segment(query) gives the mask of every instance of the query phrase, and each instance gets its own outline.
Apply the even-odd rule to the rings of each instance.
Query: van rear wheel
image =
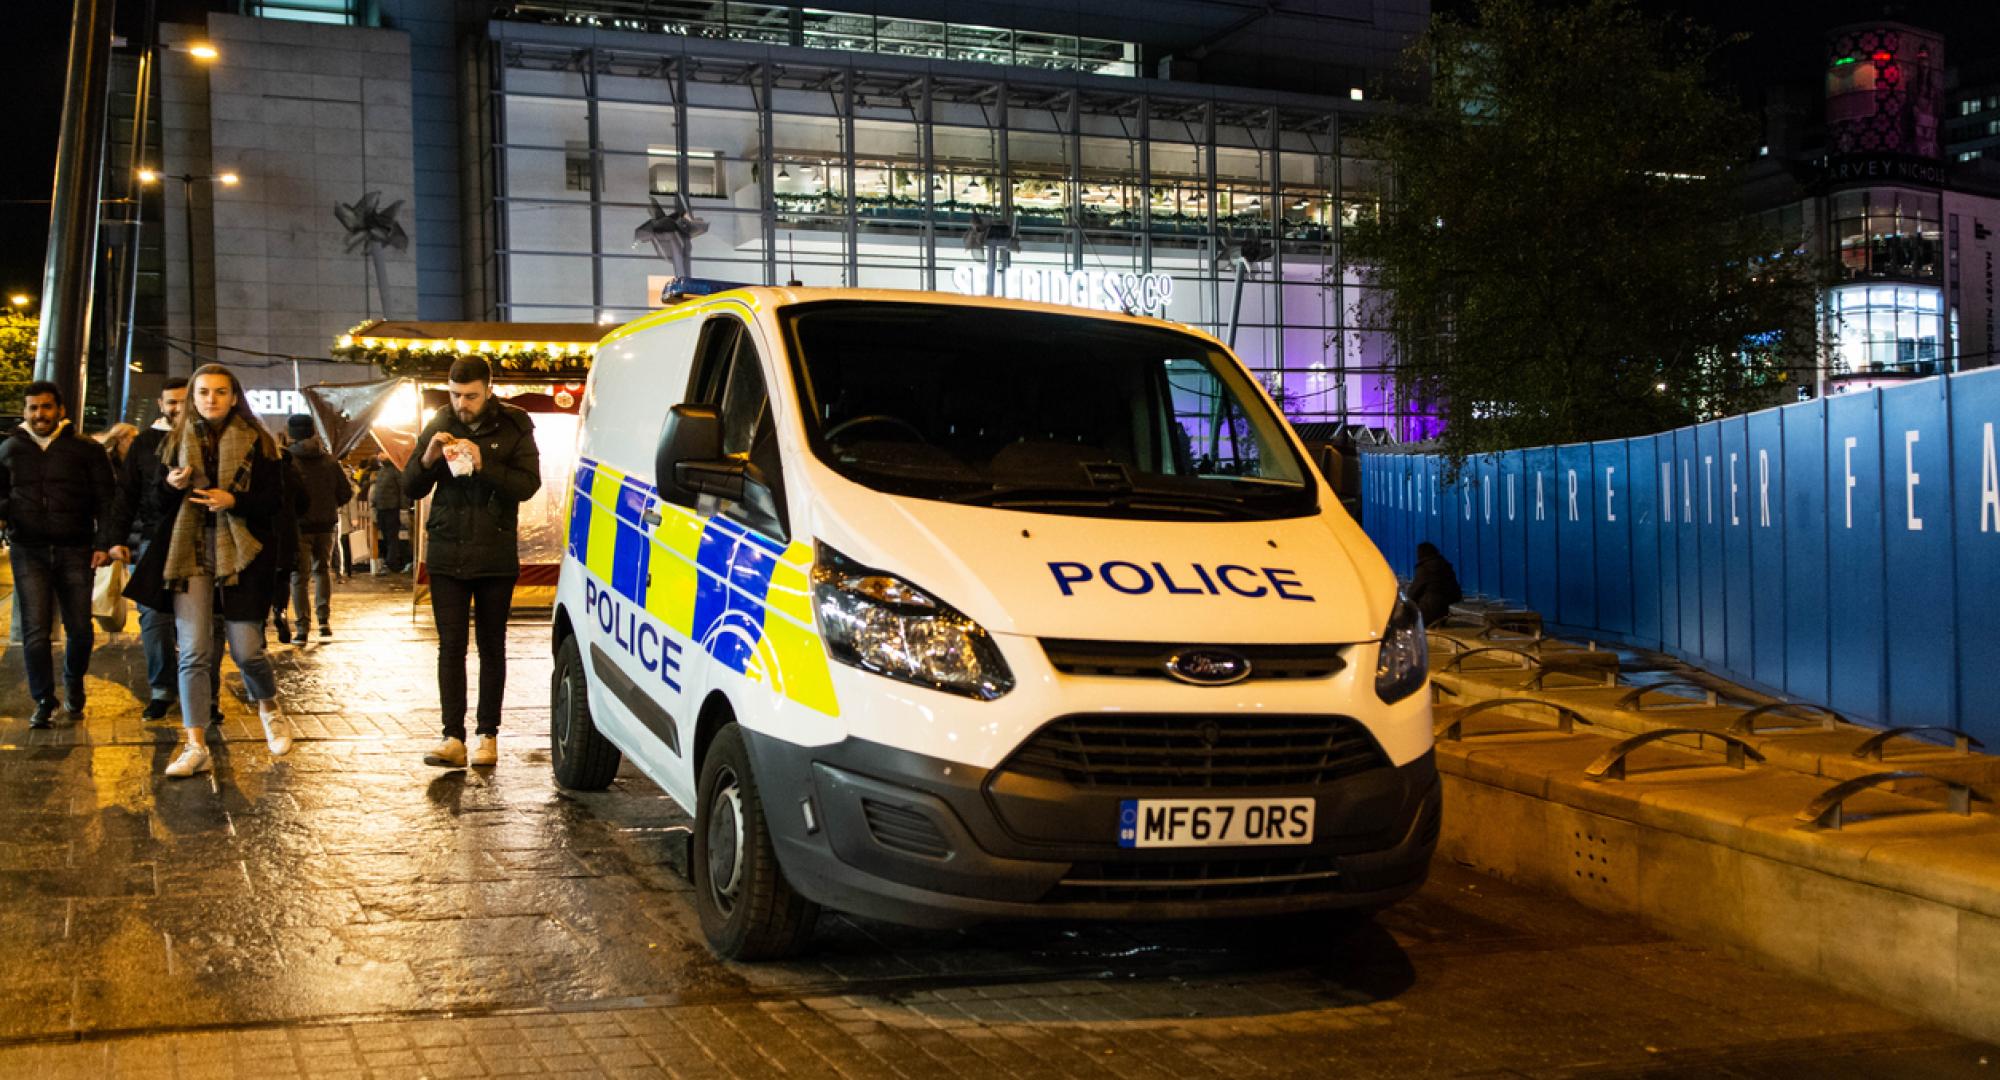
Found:
[[[565,639],[558,653],[551,684],[551,760],[555,781],[567,790],[600,791],[609,786],[617,774],[622,758],[621,751],[596,729],[591,717],[581,653],[576,639],[574,635]]]
[[[740,728],[733,722],[720,729],[708,749],[699,781],[691,867],[696,906],[704,934],[719,957],[735,960],[778,960],[801,951],[810,940],[818,914],[818,906],[798,895],[786,881],[777,861]]]

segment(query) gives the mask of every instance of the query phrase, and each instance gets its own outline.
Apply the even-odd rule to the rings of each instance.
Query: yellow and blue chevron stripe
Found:
[[[784,544],[717,514],[706,518],[660,498],[655,487],[600,462],[579,458],[570,499],[567,551],[591,575],[732,670],[769,683],[790,700],[830,716],[839,716],[829,666],[814,620],[810,594],[811,545],[801,543]],[[648,534],[644,519],[648,510],[657,511],[661,522]]]

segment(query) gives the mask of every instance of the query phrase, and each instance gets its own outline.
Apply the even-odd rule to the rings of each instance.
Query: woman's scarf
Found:
[[[170,434],[160,456],[166,468],[190,468],[190,493],[197,487],[220,487],[240,499],[249,487],[254,456],[259,452],[257,433],[239,417],[232,415],[224,422],[216,447],[216,477],[205,477],[202,442],[207,423],[197,416],[180,428],[179,436]],[[200,554],[208,510],[183,499],[174,523],[163,575],[171,583],[183,583],[201,573]],[[239,574],[252,562],[263,546],[251,533],[246,521],[231,510],[217,513],[214,577],[219,585],[235,585]]]

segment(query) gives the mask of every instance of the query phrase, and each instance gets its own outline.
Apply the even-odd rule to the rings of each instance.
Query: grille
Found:
[[[1052,665],[1060,672],[1071,675],[1152,678],[1169,678],[1164,666],[1175,653],[1196,646],[1187,643],[1129,642],[1076,639],[1041,639],[1042,646]],[[1313,644],[1255,644],[1217,646],[1245,657],[1250,662],[1250,679],[1309,679],[1330,677],[1344,668],[1343,645]]]
[[[1360,723],[1342,716],[1220,716],[1196,714],[1087,714],[1060,718],[1045,726],[1015,752],[1001,769],[1028,776],[1092,788],[1221,788],[1323,784],[1389,764],[1374,739]]]
[[[951,846],[934,821],[921,811],[908,807],[890,804],[863,797],[861,803],[868,826],[877,841],[887,847],[923,856],[941,859],[951,855]]]
[[[1056,902],[1131,902],[1198,901],[1312,895],[1342,891],[1343,886],[1332,856],[1309,858],[1237,859],[1155,863],[1077,863],[1045,899]]]

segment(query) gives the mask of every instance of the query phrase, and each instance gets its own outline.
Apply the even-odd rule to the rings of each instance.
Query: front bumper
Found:
[[[1382,907],[1415,891],[1423,883],[1440,829],[1440,788],[1432,752],[1399,766],[1384,765],[1313,788],[1133,789],[1110,791],[1043,784],[1034,791],[1029,815],[1006,790],[1020,778],[855,739],[809,748],[746,730],[746,740],[776,852],[788,880],[802,895],[832,909],[911,925],[943,927],[1010,919],[1181,919],[1264,916],[1302,911]],[[1315,837],[1309,845],[1217,849],[1124,849],[1117,845],[1116,805],[1124,797],[1202,797],[1315,797]]]

